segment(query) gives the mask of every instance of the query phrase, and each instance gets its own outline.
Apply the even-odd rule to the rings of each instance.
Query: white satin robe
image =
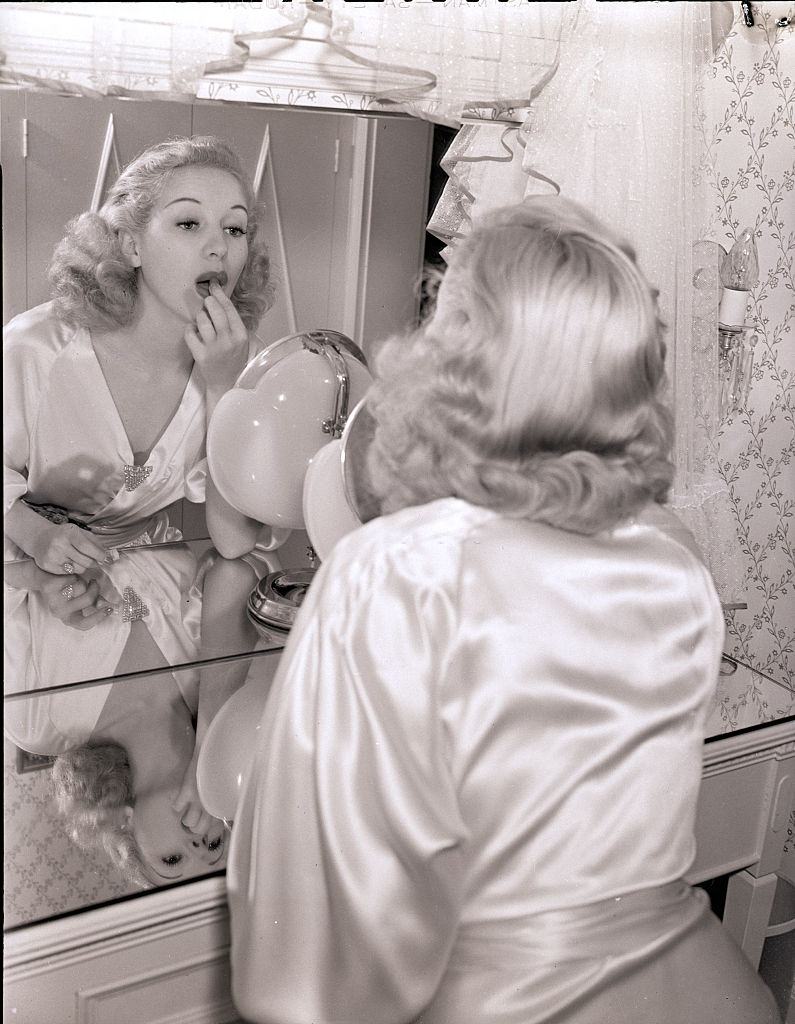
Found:
[[[126,489],[124,469],[136,460],[86,329],[65,326],[53,313],[52,303],[44,303],[13,318],[4,330],[4,513],[19,498],[66,509],[108,547],[179,540],[180,531],[169,524],[165,508],[179,499],[204,502],[207,471],[205,452],[206,416],[204,389],[199,372],[194,367],[178,408],[144,463],[151,473],[133,490]],[[131,627],[116,615],[84,634],[53,618],[40,594],[5,587],[5,690],[29,689],[112,674],[124,649]],[[145,623],[167,661],[176,664],[198,657],[198,604],[194,601],[188,618],[177,613],[187,585],[184,554],[164,557],[161,564],[124,559],[105,570],[120,593],[129,585],[152,610]],[[62,730],[50,718],[42,698],[31,704],[32,729],[18,728],[17,741],[26,749],[53,752],[63,748]],[[5,537],[5,559],[28,557]],[[249,341],[249,359],[263,344],[254,334]],[[72,738],[79,730],[70,727],[64,735]],[[78,716],[87,723],[92,714]]]
[[[151,473],[133,491],[125,488],[124,466],[133,466],[135,457],[86,329],[67,327],[54,316],[50,302],[20,314],[4,330],[5,411],[4,416],[4,512],[22,495],[32,503],[56,505],[71,511],[111,546],[123,545],[145,533],[154,541],[175,539],[162,510],[184,496],[195,502],[203,502],[206,478],[204,389],[195,367],[176,412],[144,463]]]
[[[113,684],[33,696],[34,692],[46,687],[113,676],[131,634],[131,621],[124,613],[123,595],[130,589],[145,614],[142,619],[152,639],[171,665],[185,665],[199,658],[202,596],[196,556],[186,547],[177,546],[160,549],[120,549],[118,559],[89,574],[100,582],[101,593],[120,607],[116,614],[103,618],[87,632],[68,626],[50,612],[40,594],[5,586],[4,693],[28,692],[28,698],[5,703],[3,731],[17,746],[32,753],[59,754],[89,740]],[[196,710],[199,670],[189,667],[173,674],[188,706]],[[158,666],[140,662],[140,670]]]
[[[738,949],[724,950],[722,930],[702,899],[680,881],[694,858],[694,813],[701,774],[704,721],[717,681],[723,634],[722,614],[708,573],[692,552],[655,525],[659,510],[592,538],[507,518],[452,498],[370,522],[341,541],[318,573],[292,632],[263,715],[258,742],[235,819],[228,870],[234,999],[245,1020],[289,1024],[529,1024],[544,1021],[632,1024],[654,1019],[649,988],[675,1008],[659,1022],[714,1024],[758,1018],[732,1016],[721,993],[718,1017],[691,1007],[678,1018],[677,970],[706,970],[698,952],[716,948],[721,985],[743,980],[740,1013],[760,995]],[[615,978],[655,959],[662,948],[675,949],[673,971],[644,982],[613,1006]]]

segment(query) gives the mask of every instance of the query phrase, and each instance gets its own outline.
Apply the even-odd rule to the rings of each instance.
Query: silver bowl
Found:
[[[247,614],[261,635],[270,640],[280,643],[284,643],[317,570],[309,569],[281,570],[268,574],[260,580],[249,596],[247,604]]]

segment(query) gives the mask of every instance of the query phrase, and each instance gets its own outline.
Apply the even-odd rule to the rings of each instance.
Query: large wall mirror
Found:
[[[215,134],[229,142],[239,154],[262,202],[276,285],[276,302],[259,323],[257,333],[266,345],[298,331],[325,328],[346,334],[365,352],[378,337],[417,322],[435,132],[429,123],[405,116],[356,114],[312,109],[141,99],[91,99],[7,88],[1,91],[3,190],[3,322],[50,298],[45,270],[70,218],[97,206],[121,167],[150,144],[175,135]],[[41,935],[69,935],[68,945],[91,943],[104,934],[100,916],[110,911],[117,921],[152,921],[165,905],[207,914],[222,901],[226,849],[222,832],[190,863],[167,865],[145,885],[101,850],[82,848],[69,833],[53,801],[52,766],[66,734],[87,736],[116,717],[138,722],[138,735],[147,737],[140,755],[180,771],[181,735],[191,727],[191,695],[198,682],[198,662],[216,659],[219,687],[246,676],[252,664],[270,674],[279,656],[245,618],[245,603],[252,579],[244,566],[216,564],[200,506],[181,501],[169,513],[183,535],[183,543],[123,551],[107,572],[121,604],[121,614],[87,633],[65,627],[27,587],[32,562],[6,562],[5,722],[4,756],[6,844],[5,927],[24,951],[28,942],[41,949]],[[91,1000],[69,1017],[70,982],[44,984],[56,1019],[105,1019],[114,1002]],[[136,659],[119,659],[131,630],[145,630],[148,638]],[[189,997],[227,1019],[222,989]],[[281,561],[302,562],[307,538],[299,531],[288,541]],[[201,599],[213,589],[222,595],[217,618],[208,623]],[[223,972],[224,952],[208,960],[213,977]],[[38,997],[32,1020],[43,1012]]]

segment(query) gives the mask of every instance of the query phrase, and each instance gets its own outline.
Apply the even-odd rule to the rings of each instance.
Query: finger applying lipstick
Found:
[[[222,290],[228,282],[227,274],[223,271],[217,272],[208,272],[198,276],[195,283],[196,292],[203,298],[207,298],[210,293],[210,286],[212,282],[216,282]]]

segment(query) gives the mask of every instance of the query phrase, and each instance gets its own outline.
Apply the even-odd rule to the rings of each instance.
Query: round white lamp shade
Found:
[[[203,807],[209,814],[228,823],[233,822],[242,787],[253,758],[272,675],[278,663],[274,657],[266,659],[264,678],[255,673],[225,702],[208,727],[197,761],[196,772],[197,790]]]
[[[372,379],[360,350],[348,338],[334,331],[316,330],[284,338],[251,359],[234,386],[219,402],[210,421],[207,440],[208,469],[222,497],[239,511],[261,523],[288,529],[304,529],[303,492],[308,465],[319,450],[341,435],[349,410],[364,397]]]
[[[349,505],[344,491],[341,459],[342,439],[335,439],[320,449],[311,460],[307,470],[303,492],[303,512],[306,529],[314,550],[321,561],[326,559],[336,542],[343,536],[360,525],[360,521]]]

